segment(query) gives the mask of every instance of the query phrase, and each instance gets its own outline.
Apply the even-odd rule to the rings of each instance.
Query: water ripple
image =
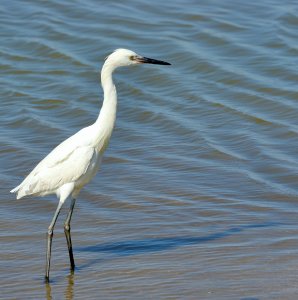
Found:
[[[149,295],[155,299],[177,298],[186,299],[257,299],[266,298],[295,299],[297,270],[295,246],[297,233],[297,157],[298,141],[297,104],[297,9],[291,1],[281,2],[270,0],[258,2],[220,1],[150,2],[134,0],[128,3],[112,1],[79,0],[72,2],[54,0],[46,2],[31,0],[24,2],[17,0],[0,5],[2,43],[0,47],[1,91],[1,173],[3,261],[0,266],[7,270],[1,288],[2,298],[94,299],[100,294],[103,299],[136,299]],[[73,218],[73,239],[78,269],[68,277],[67,251],[64,240],[63,223],[67,207],[62,212],[57,222],[54,241],[53,282],[46,289],[42,283],[44,236],[57,204],[54,196],[14,201],[9,192],[52,148],[81,128],[95,122],[102,100],[99,72],[104,59],[110,52],[119,47],[126,47],[146,56],[168,61],[173,65],[166,67],[149,65],[117,70],[114,77],[118,91],[118,114],[114,133],[99,173],[80,195]]]

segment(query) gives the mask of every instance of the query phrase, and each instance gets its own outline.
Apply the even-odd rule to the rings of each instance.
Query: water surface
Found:
[[[85,0],[67,1],[23,1],[17,0],[0,3],[0,45],[1,153],[1,298],[6,299],[144,299],[296,299],[298,291],[297,187],[298,173],[297,43],[298,9],[294,1],[265,0],[254,3],[239,1],[129,1],[125,2]],[[115,76],[119,101],[116,127],[100,171],[96,177],[80,194],[72,221],[72,236],[77,269],[70,275],[67,248],[62,228],[69,204],[64,206],[55,231],[50,285],[44,285],[45,235],[58,201],[53,196],[15,200],[9,191],[57,144],[96,119],[102,100],[99,73],[103,60],[110,52],[119,47],[129,48],[143,55],[171,62],[172,66],[142,66],[118,70]]]

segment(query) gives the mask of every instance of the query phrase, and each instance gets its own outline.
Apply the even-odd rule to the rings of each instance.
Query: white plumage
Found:
[[[70,209],[64,227],[68,246],[71,268],[74,271],[74,262],[70,232],[70,223],[73,210],[75,203],[75,199],[84,185],[88,183],[95,175],[99,168],[102,156],[109,142],[113,129],[116,117],[117,99],[116,89],[112,79],[112,73],[118,67],[144,63],[167,65],[170,63],[139,56],[135,52],[125,49],[118,49],[108,56],[102,68],[101,75],[101,81],[104,92],[104,101],[98,117],[95,123],[79,131],[60,144],[41,161],[23,181],[23,182],[10,192],[17,194],[17,199],[27,196],[42,196],[52,194],[56,194],[59,199],[59,203],[51,223],[48,230],[46,272],[46,281],[49,280],[50,263],[53,232],[54,227],[62,206],[66,199],[72,198]]]
[[[95,129],[91,126],[81,130],[60,144],[41,161],[24,180],[21,184],[10,192],[17,192],[17,199],[21,198],[28,195],[38,196],[42,196],[56,193],[58,197],[63,189],[65,184],[73,183],[72,197],[76,197],[83,185],[90,181],[98,169],[101,155],[98,145],[95,145],[90,138]]]

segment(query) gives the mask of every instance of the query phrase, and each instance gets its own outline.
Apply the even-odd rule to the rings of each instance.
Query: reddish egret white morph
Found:
[[[23,182],[10,192],[17,193],[17,199],[27,196],[43,196],[51,194],[56,194],[59,201],[56,211],[48,229],[45,279],[49,282],[49,277],[51,253],[51,249],[54,227],[62,206],[67,199],[71,197],[71,205],[64,225],[64,229],[69,252],[71,271],[75,268],[70,231],[70,224],[73,211],[75,204],[75,200],[83,186],[87,184],[95,175],[99,168],[103,154],[108,145],[113,129],[116,117],[117,97],[116,89],[112,77],[113,71],[118,67],[134,65],[146,63],[150,64],[169,65],[169,63],[162,61],[139,56],[135,52],[125,49],[118,49],[108,56],[102,68],[101,75],[101,81],[104,94],[103,104],[98,117],[94,124],[82,129],[61,143],[41,161],[23,181]]]

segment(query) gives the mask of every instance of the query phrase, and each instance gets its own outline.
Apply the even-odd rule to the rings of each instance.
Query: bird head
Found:
[[[141,64],[145,64],[145,63],[149,64],[170,65],[170,63],[166,62],[141,56],[130,50],[126,49],[117,49],[111,54],[106,58],[106,63],[112,64],[115,68],[123,66],[127,66]]]

